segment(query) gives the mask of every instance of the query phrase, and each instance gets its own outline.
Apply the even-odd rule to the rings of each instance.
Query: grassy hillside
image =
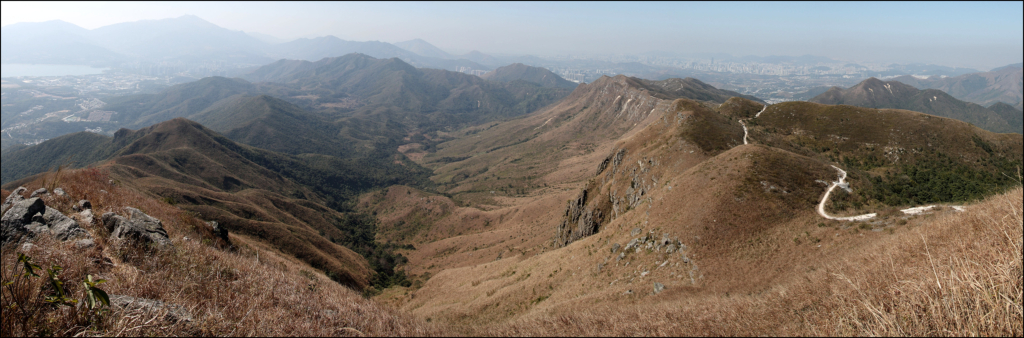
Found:
[[[805,102],[788,102],[770,106],[758,119],[747,122],[751,127],[751,138],[761,143],[840,164],[850,170],[854,196],[850,197],[852,207],[858,208],[876,203],[897,205],[974,200],[997,193],[1016,183],[1016,174],[1022,165],[1022,138],[1020,134],[994,134],[962,122],[909,111],[864,108],[842,105],[831,106]]]
[[[210,107],[188,118],[220,133],[236,142],[267,150],[295,155],[308,153],[328,155],[343,158],[350,158],[367,156],[367,149],[360,149],[336,137],[339,130],[330,121],[303,110],[285,101],[265,95],[253,96],[238,95],[222,100]]]

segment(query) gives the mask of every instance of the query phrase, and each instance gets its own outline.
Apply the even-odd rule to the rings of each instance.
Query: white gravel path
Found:
[[[817,208],[819,215],[827,219],[842,221],[862,221],[871,219],[877,217],[876,213],[847,217],[836,217],[828,215],[825,211],[826,204],[833,190],[841,185],[846,184],[845,180],[847,176],[847,172],[835,166],[831,166],[835,169],[840,172],[840,178],[838,182],[832,182],[829,188]]]

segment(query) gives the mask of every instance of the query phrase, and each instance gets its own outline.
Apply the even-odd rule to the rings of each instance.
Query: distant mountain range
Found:
[[[263,65],[282,58],[312,61],[354,53],[360,53],[379,58],[397,57],[417,67],[455,70],[460,67],[479,70],[492,70],[494,65],[482,65],[463,57],[454,57],[421,40],[414,40],[401,45],[428,54],[423,55],[383,42],[375,41],[361,42],[347,41],[330,36],[279,43],[277,39],[267,36],[230,30],[214,25],[195,16],[183,16],[178,18],[121,23],[88,30],[63,21],[12,24],[2,28],[2,63],[38,63],[83,64],[101,66],[114,66],[125,63],[140,62],[187,62],[191,63],[218,62],[234,64]],[[487,59],[473,54],[471,58],[481,60]]]
[[[1009,106],[1000,106],[993,110],[974,103],[964,102],[940,90],[934,89],[921,90],[897,81],[882,81],[875,78],[870,78],[849,89],[834,87],[808,101],[812,102],[833,105],[848,105],[871,108],[905,109],[943,117],[951,118],[971,123],[986,130],[1003,133],[1024,133],[1024,126],[1021,122],[1021,111]]]
[[[63,21],[53,21],[38,23],[19,23],[2,27],[3,52],[2,63],[65,63],[97,65],[112,65],[122,62],[141,61],[225,62],[261,64],[274,60],[263,53],[266,43],[242,32],[224,29],[194,16],[185,16],[174,19],[148,20],[116,24],[88,30]]]
[[[922,79],[914,76],[901,76],[893,79],[913,86],[919,89],[939,89],[961,100],[972,102],[985,106],[989,106],[997,102],[1007,103],[1019,110],[1023,109],[1022,102],[1024,98],[1024,73],[1021,63],[1001,67],[988,72],[967,74],[954,77],[938,77],[934,76]]]

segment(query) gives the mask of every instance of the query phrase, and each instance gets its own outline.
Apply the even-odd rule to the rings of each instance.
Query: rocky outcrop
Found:
[[[55,209],[46,206],[43,200],[37,197],[26,199],[21,195],[27,190],[24,188],[19,188],[7,198],[3,206],[3,215],[0,221],[0,242],[5,244],[10,242],[19,241],[26,237],[33,237],[47,232],[62,241],[76,239],[91,239],[92,237],[88,232],[80,228],[77,222],[66,216]],[[32,196],[40,196],[45,194],[44,188],[32,193]]]
[[[569,202],[562,221],[557,230],[555,242],[556,246],[561,247],[578,240],[592,235],[598,232],[601,220],[603,215],[601,211],[587,208],[587,191],[583,190],[577,198]]]
[[[141,244],[147,244],[152,243],[162,246],[167,246],[172,244],[160,220],[147,215],[138,209],[127,207],[126,209],[129,213],[129,219],[112,213],[105,213],[101,218],[104,225],[111,235],[111,239],[127,240]]]

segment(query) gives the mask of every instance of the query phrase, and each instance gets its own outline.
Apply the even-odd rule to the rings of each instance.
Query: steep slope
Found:
[[[433,328],[423,321],[364,297],[364,293],[339,284],[310,264],[275,248],[257,237],[238,232],[218,233],[205,223],[211,220],[206,215],[173,205],[131,185],[113,182],[107,168],[62,171],[58,183],[52,175],[24,185],[30,191],[56,184],[67,195],[45,194],[41,198],[46,206],[71,217],[79,227],[93,235],[88,244],[79,246],[44,235],[32,238],[32,245],[5,245],[0,253],[4,276],[10,276],[20,269],[19,256],[25,255],[34,263],[48,268],[59,266],[63,268],[57,276],[68,296],[85,303],[84,280],[105,279],[98,287],[109,295],[110,307],[104,306],[102,315],[88,319],[88,326],[82,325],[81,313],[53,306],[41,297],[21,298],[1,297],[1,307],[39,309],[30,313],[4,310],[0,332],[3,336],[31,336],[47,332],[62,332],[68,335],[114,335],[227,336],[235,334],[284,336],[327,336],[358,332],[371,335],[402,336],[446,335],[441,328]],[[111,238],[99,216],[109,212],[126,216],[130,206],[160,221],[171,245],[162,249],[151,249]],[[9,285],[5,290],[38,291],[44,278],[24,276],[29,283]],[[79,202],[82,198],[90,200],[91,210],[80,213]],[[0,199],[6,200],[11,192],[3,190]]]
[[[482,78],[493,81],[502,82],[509,82],[518,80],[537,84],[543,87],[573,89],[578,85],[566,80],[546,69],[542,68],[528,66],[518,63],[511,65],[499,68],[482,76]]]
[[[874,78],[870,78],[849,89],[842,89],[835,87],[824,93],[808,101],[812,102],[833,105],[843,104],[871,108],[880,108],[903,109],[917,111],[936,116],[952,118],[974,124],[984,129],[996,132],[1014,132],[1021,133],[1024,129],[1024,125],[1018,123],[1012,124],[997,113],[979,105],[961,101],[941,91],[932,89],[920,90],[908,85],[893,81],[885,82]]]
[[[950,94],[958,99],[979,104],[987,107],[996,102],[1003,102],[1021,109],[1021,104],[1024,99],[1024,71],[1020,63],[998,68],[988,72],[967,74],[954,77],[941,78],[935,76],[923,79],[907,76],[898,77],[892,80],[903,82],[914,86],[920,89],[937,89]]]
[[[996,113],[1011,125],[1020,125],[1024,124],[1024,113],[1021,109],[1019,104],[1015,107],[1002,102],[998,102],[988,107],[988,109]]]
[[[109,158],[119,147],[114,146],[108,137],[86,132],[80,132],[59,137],[33,147],[31,151],[26,151],[26,147],[13,148],[3,151],[2,176],[0,183],[5,185],[13,181],[37,174],[44,171],[55,170],[62,166],[74,168],[80,167]]]

